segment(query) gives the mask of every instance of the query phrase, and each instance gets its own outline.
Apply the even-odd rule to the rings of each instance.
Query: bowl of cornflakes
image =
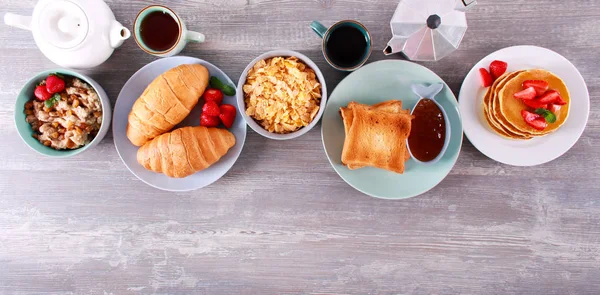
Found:
[[[254,59],[246,68],[240,78],[237,88],[237,102],[243,116],[249,126],[256,132],[270,139],[281,140],[296,138],[310,131],[318,122],[323,114],[327,98],[327,91],[323,75],[315,63],[303,54],[288,50],[275,50],[263,54]]]

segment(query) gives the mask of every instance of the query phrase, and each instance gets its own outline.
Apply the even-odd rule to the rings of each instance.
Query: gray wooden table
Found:
[[[230,172],[212,186],[190,193],[166,193],[147,186],[129,172],[118,157],[110,134],[99,146],[79,156],[63,160],[47,159],[29,150],[19,138],[13,122],[13,102],[23,83],[38,71],[56,67],[39,52],[30,33],[0,25],[0,102],[0,206],[0,294],[459,294],[600,294],[600,72],[600,2],[596,0],[567,1],[551,0],[483,1],[468,14],[470,27],[459,50],[438,63],[423,63],[447,81],[456,94],[467,72],[480,59],[499,48],[528,43],[553,49],[570,59],[582,72],[591,93],[592,109],[587,129],[578,143],[561,158],[539,167],[519,168],[499,164],[481,154],[466,140],[456,167],[440,185],[420,197],[402,201],[383,201],[361,194],[342,181],[327,162],[317,127],[302,138],[285,142],[268,141],[250,130],[242,155]],[[320,54],[320,41],[307,25],[315,19],[327,24],[342,19],[358,19],[372,31],[375,50],[370,62],[385,58],[381,52],[391,34],[388,24],[398,0],[309,1],[305,0],[190,0],[182,1],[160,1],[176,10],[191,27],[207,34],[206,44],[189,46],[182,54],[206,59],[222,68],[235,82],[248,62],[264,51],[280,48],[299,50],[315,60],[324,73],[331,91],[345,75],[328,67]],[[104,65],[86,72],[103,85],[114,103],[121,87],[136,70],[157,58],[144,54],[130,39]],[[136,13],[151,1],[112,1],[108,2],[120,22],[131,28]],[[30,13],[36,0],[0,0],[0,12]]]

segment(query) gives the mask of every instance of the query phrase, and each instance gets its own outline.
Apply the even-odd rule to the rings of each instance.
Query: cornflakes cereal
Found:
[[[293,132],[310,124],[319,112],[321,95],[321,86],[314,71],[296,57],[274,57],[269,59],[259,61],[249,70],[246,82],[243,89],[246,107],[246,114],[254,119],[267,131],[281,134]]]

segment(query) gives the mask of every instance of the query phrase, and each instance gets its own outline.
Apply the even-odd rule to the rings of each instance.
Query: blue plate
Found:
[[[403,199],[413,197],[424,193],[436,186],[447,176],[455,164],[460,153],[463,137],[463,128],[456,98],[445,82],[432,71],[418,64],[410,62],[397,60],[375,62],[365,66],[346,77],[335,89],[330,96],[322,121],[322,140],[328,158],[333,167],[343,180],[359,191],[374,197],[386,199]],[[404,174],[399,174],[375,168],[368,167],[356,170],[350,170],[341,163],[341,156],[345,137],[344,126],[339,111],[340,107],[344,107],[352,101],[370,105],[389,100],[402,100],[404,109],[412,109],[420,98],[410,90],[413,83],[429,84],[434,83],[444,83],[445,87],[436,99],[447,113],[451,128],[451,139],[446,152],[439,162],[432,164],[420,164],[411,159],[407,162]]]

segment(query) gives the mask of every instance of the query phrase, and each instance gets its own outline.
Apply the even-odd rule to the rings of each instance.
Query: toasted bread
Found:
[[[346,138],[342,154],[342,162],[347,165],[351,169],[356,169],[365,166],[371,166],[399,173],[404,173],[404,164],[407,152],[406,143],[411,127],[411,116],[405,111],[397,112],[389,112],[378,109],[381,105],[371,107],[352,102],[346,109],[340,109],[346,126]],[[383,109],[397,107],[398,103],[387,103],[383,105]]]
[[[402,109],[402,101],[398,100],[392,100],[388,101],[385,101],[368,107],[369,109],[379,111],[393,113],[404,114],[409,115],[411,111]],[[348,107],[344,107],[340,108],[340,113],[342,117],[344,125],[345,130],[346,138],[348,138],[349,130],[352,125],[354,115],[351,109],[352,105],[357,104],[353,102]],[[351,164],[346,166],[351,170],[359,169],[365,167],[365,165],[353,165]],[[404,160],[407,161],[410,159],[410,154],[407,148],[405,154]]]
[[[394,113],[399,113],[410,114],[410,111],[402,109],[402,101],[396,100],[392,100],[386,101],[367,107],[369,107],[369,109],[387,112]],[[340,108],[340,112],[344,121],[345,132],[347,136],[350,126],[352,125],[353,115],[352,111],[349,110],[351,106],[358,103],[351,102],[348,107],[344,107]]]

